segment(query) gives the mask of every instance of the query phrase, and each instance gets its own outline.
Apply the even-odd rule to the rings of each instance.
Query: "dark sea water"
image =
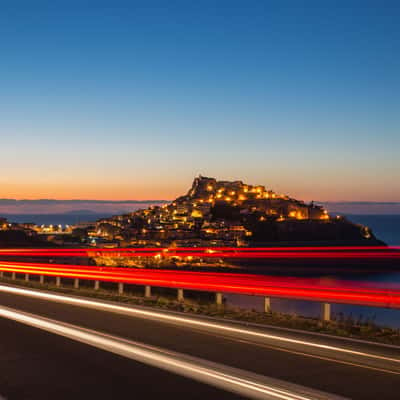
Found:
[[[400,245],[400,215],[347,215],[348,219],[353,222],[362,224],[367,226],[371,228],[374,234],[377,238],[382,240],[389,245]]]
[[[354,281],[384,288],[394,287],[400,290],[400,271],[391,271],[373,272],[369,271],[348,273],[341,270],[336,273],[324,273],[322,267],[321,271],[311,273],[313,278],[329,279],[331,282],[340,281]],[[400,310],[385,309],[379,308],[337,304],[332,304],[332,313],[337,316],[344,315],[345,317],[350,316],[356,320],[370,320],[380,325],[400,328]],[[400,245],[400,215],[347,215],[348,219],[353,222],[362,224],[370,227],[377,238],[384,241],[387,245]],[[271,306],[274,311],[313,317],[320,316],[320,304],[318,303],[303,301],[297,301],[273,298],[271,301]],[[263,300],[258,297],[254,296],[232,295],[226,295],[228,303],[238,306],[259,310],[263,310]],[[306,275],[302,272],[294,272],[292,269],[286,273],[282,271],[279,272],[279,276],[297,276],[302,277]],[[274,275],[278,273],[274,272],[265,272],[265,274]]]
[[[377,238],[382,240],[389,245],[400,245],[400,215],[347,215],[348,219],[354,222],[369,226]],[[394,271],[346,273],[342,271],[335,273],[324,273],[322,268],[321,271],[311,275],[315,278],[328,279],[332,281],[339,280],[348,280],[371,284],[382,287],[396,287],[400,289],[400,272]],[[341,313],[347,316],[351,315],[354,319],[370,319],[379,324],[400,328],[400,310],[395,310],[334,304],[332,304],[332,312],[337,315]],[[45,215],[31,214],[14,214],[4,215],[10,222],[32,222],[39,225],[43,224],[47,225],[52,224],[71,225],[80,222],[90,222],[111,215],[105,214],[89,213],[91,214],[49,214]],[[273,310],[282,312],[308,316],[317,316],[320,312],[320,304],[309,302],[278,299],[271,299],[271,305]],[[225,296],[229,304],[262,310],[262,299],[255,296],[232,295],[230,294]],[[295,273],[292,268],[289,272],[279,271],[279,276],[304,276],[303,272]],[[278,274],[275,272],[265,272],[265,274]]]

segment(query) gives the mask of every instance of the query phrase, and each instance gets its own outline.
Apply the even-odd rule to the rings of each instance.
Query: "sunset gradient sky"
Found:
[[[0,198],[111,199],[171,199],[187,191],[195,175],[201,174],[226,180],[239,179],[307,200],[400,201],[400,3],[396,1],[306,1],[202,1],[134,2],[44,1],[10,2],[0,5]]]

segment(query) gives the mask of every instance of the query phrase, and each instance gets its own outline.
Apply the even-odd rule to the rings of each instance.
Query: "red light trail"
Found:
[[[400,247],[372,246],[354,246],[350,247],[340,246],[334,246],[332,247],[285,247],[275,248],[271,247],[267,248],[223,248],[219,247],[201,248],[116,248],[70,249],[0,249],[0,256],[48,257],[68,257],[72,256],[79,257],[113,256],[116,257],[186,257],[236,259],[350,259],[400,259]]]
[[[113,268],[105,267],[9,261],[0,262],[0,271],[30,274],[126,283],[133,284],[216,292],[225,292],[264,296],[365,305],[394,308],[400,308],[400,290],[387,290],[369,287],[360,283],[338,282],[330,284],[327,280],[286,277],[288,278],[236,273],[221,273],[125,268]],[[39,257],[94,257],[98,256],[121,257],[142,257],[151,258],[186,257],[234,259],[283,259],[300,260],[325,259],[396,260],[400,259],[400,247],[372,246],[352,246],[313,247],[223,248],[219,247],[201,248],[111,248],[45,249],[0,249],[0,256]]]
[[[362,287],[349,282],[328,284],[317,279],[271,277],[262,275],[227,273],[194,272],[186,271],[156,270],[125,268],[110,268],[74,265],[35,263],[0,262],[0,271],[28,274],[42,275],[115,282],[120,282],[137,285],[147,285],[159,287],[180,288],[203,291],[233,293],[251,295],[279,297],[315,301],[352,304],[391,308],[400,308],[400,290],[388,290],[376,288]]]

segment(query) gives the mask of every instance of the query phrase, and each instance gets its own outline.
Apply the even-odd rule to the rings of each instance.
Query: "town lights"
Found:
[[[207,249],[206,248],[205,253],[212,254],[216,252],[216,251],[211,249]]]

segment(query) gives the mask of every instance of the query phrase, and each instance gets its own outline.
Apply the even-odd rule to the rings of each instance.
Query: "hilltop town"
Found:
[[[264,186],[246,184],[241,181],[219,181],[214,178],[200,176],[195,178],[189,191],[168,204],[154,206],[127,214],[99,220],[92,226],[88,226],[84,233],[94,245],[106,241],[125,246],[248,246],[273,242],[312,241],[343,241],[369,243],[375,240],[369,228],[354,224],[341,217],[329,215],[328,211],[312,202],[308,204],[285,195],[279,194]]]

